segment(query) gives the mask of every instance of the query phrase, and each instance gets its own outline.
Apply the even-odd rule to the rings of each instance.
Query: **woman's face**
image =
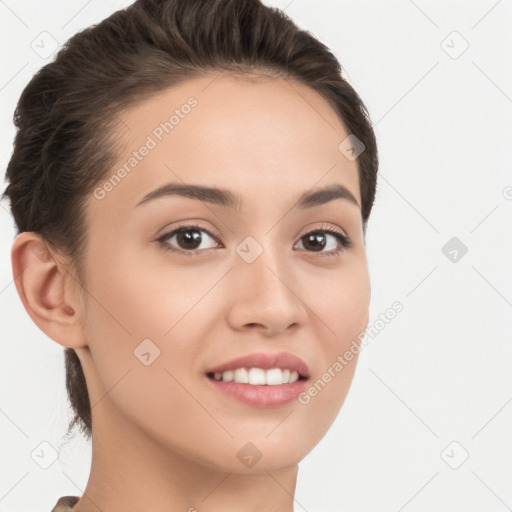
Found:
[[[156,442],[163,456],[167,450],[210,467],[239,472],[274,470],[298,463],[318,443],[333,422],[348,392],[358,355],[353,343],[368,324],[370,289],[362,227],[357,161],[346,157],[338,146],[349,135],[327,102],[314,91],[297,82],[279,78],[254,80],[223,74],[201,76],[160,93],[119,115],[119,139],[123,147],[116,165],[89,198],[87,206],[86,300],[81,318],[84,344],[78,351],[86,376],[91,397],[94,434]],[[302,359],[308,366],[309,380],[300,384],[305,392],[318,381],[316,396],[302,394],[284,404],[253,405],[222,392],[206,374],[209,370],[242,355],[288,352]],[[222,189],[230,192],[198,195],[163,194],[147,199],[151,192],[170,184]],[[297,203],[300,197],[336,184],[343,193],[316,197],[300,207]],[[260,453],[262,458],[251,469],[243,457]],[[354,358],[339,371],[339,362],[348,349]],[[351,239],[348,248],[333,234],[328,229]],[[232,196],[239,199],[236,205],[220,200]],[[177,234],[172,231],[190,225],[197,226]]]

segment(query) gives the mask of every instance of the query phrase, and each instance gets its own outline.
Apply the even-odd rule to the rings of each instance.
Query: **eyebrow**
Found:
[[[153,200],[166,196],[179,196],[199,200],[217,205],[231,208],[239,212],[241,208],[242,201],[240,196],[227,189],[190,184],[168,183],[148,193],[137,203],[136,207]],[[306,191],[299,196],[295,206],[301,209],[305,209],[322,205],[337,199],[341,199],[346,200],[360,208],[359,203],[350,190],[341,184],[333,184],[323,188]]]

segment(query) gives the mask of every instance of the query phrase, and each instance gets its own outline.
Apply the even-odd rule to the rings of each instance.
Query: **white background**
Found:
[[[380,155],[380,172],[376,202],[368,228],[367,246],[372,284],[371,323],[397,299],[405,308],[362,350],[351,391],[331,430],[299,466],[295,511],[367,511],[412,512],[429,511],[500,512],[512,509],[512,241],[512,64],[512,1],[396,1],[275,0],[267,3],[282,8],[298,25],[309,30],[335,52],[348,79],[367,104],[376,132]],[[63,349],[38,329],[23,308],[12,280],[10,251],[15,229],[6,201],[0,207],[0,306],[1,322],[0,397],[0,511],[50,511],[59,495],[82,495],[90,468],[90,446],[82,439],[62,440],[70,415],[66,394]],[[110,0],[24,1],[0,1],[1,65],[0,86],[0,155],[2,176],[10,156],[14,134],[12,115],[18,96],[33,74],[52,57],[39,56],[30,46],[48,34],[61,44],[78,30],[99,21],[128,2]],[[48,469],[42,469],[30,456],[42,441],[51,444],[60,456]],[[454,263],[442,252],[442,247],[455,235],[469,250]],[[466,454],[470,456],[457,470],[450,467],[458,464]],[[461,55],[463,39],[470,45]]]

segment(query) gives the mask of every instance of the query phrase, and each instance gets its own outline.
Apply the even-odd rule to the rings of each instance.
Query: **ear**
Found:
[[[11,254],[12,268],[16,289],[28,314],[37,326],[49,337],[63,346],[72,348],[86,346],[79,318],[81,312],[78,297],[74,290],[74,277],[66,270],[64,262],[58,262],[58,256],[50,250],[40,235],[34,232],[23,232],[17,235],[13,243]]]

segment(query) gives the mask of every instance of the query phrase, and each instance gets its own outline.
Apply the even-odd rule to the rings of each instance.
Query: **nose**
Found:
[[[248,263],[242,259],[237,260],[231,276],[235,283],[233,289],[228,316],[228,322],[233,329],[240,331],[252,329],[258,330],[263,336],[272,337],[287,330],[296,330],[306,322],[308,308],[305,302],[307,295],[306,283],[297,278],[297,273],[284,260],[284,256],[265,250],[253,263]]]

